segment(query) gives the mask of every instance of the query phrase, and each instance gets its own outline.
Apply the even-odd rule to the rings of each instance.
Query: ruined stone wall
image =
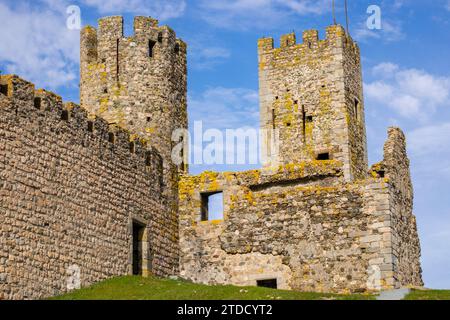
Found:
[[[183,178],[180,184],[180,227],[181,275],[196,282],[214,284],[256,285],[256,280],[277,279],[279,288],[306,291],[341,292],[358,292],[391,288],[396,285],[392,271],[393,267],[391,224],[390,187],[386,179],[378,177],[346,184],[340,161],[304,162],[296,166],[281,166],[277,172],[261,170],[238,173],[205,173],[199,176]],[[201,193],[224,191],[224,221],[201,221]]]
[[[279,131],[280,147],[278,154],[268,146],[269,154],[283,164],[314,160],[321,153],[329,153],[332,159],[340,160],[343,164],[344,174],[347,181],[363,178],[367,171],[367,157],[365,133],[361,70],[358,46],[345,32],[341,26],[330,26],[326,32],[326,39],[320,41],[317,29],[303,32],[303,43],[297,44],[295,34],[281,36],[281,46],[276,49],[272,38],[259,39],[259,67],[261,128],[268,130],[275,129]],[[358,115],[354,109],[355,98],[360,102]],[[272,161],[269,165],[276,165],[278,161]]]
[[[388,139],[385,144],[384,149],[384,159],[381,163],[374,166],[375,171],[378,170],[378,174],[383,174],[390,183],[390,207],[392,219],[392,242],[393,270],[396,286],[402,286],[410,285],[419,286],[423,286],[421,265],[420,261],[421,251],[417,228],[416,219],[413,213],[413,200],[414,196],[410,173],[408,156],[406,150],[405,134],[398,128],[390,128],[388,132]]]
[[[81,284],[85,286],[110,277],[131,274],[132,259],[131,226],[133,219],[146,224],[147,245],[143,257],[143,273],[151,272],[160,276],[178,274],[178,219],[170,214],[171,204],[163,195],[162,168],[162,156],[122,129],[111,130],[107,122],[99,118],[90,119],[84,109],[72,104],[63,105],[59,97],[43,90],[35,91],[33,85],[14,76],[1,76],[0,83],[5,94],[0,95],[0,299],[42,298],[62,293],[67,290],[68,268],[75,265],[80,268]]]

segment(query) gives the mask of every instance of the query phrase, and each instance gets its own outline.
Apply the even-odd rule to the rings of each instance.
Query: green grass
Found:
[[[374,299],[374,296],[368,295],[344,295],[313,293],[307,293],[269,289],[256,287],[214,286],[201,285],[181,280],[162,279],[153,277],[145,278],[134,276],[128,276],[111,279],[101,282],[90,287],[80,289],[65,295],[56,297],[51,299],[58,300],[365,300]]]
[[[406,296],[405,300],[450,300],[450,290],[412,290],[410,294]]]

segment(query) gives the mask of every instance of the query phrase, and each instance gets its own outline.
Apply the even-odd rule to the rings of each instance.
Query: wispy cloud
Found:
[[[295,15],[305,15],[312,14],[319,15],[329,11],[330,7],[328,0],[218,0],[214,1],[206,0],[201,0],[199,5],[203,19],[214,26],[232,29],[267,28],[267,26],[272,26],[277,25],[283,22],[288,18]]]
[[[387,106],[405,118],[412,118],[424,121],[436,112],[437,108],[444,106],[450,107],[450,77],[444,77],[433,75],[424,71],[415,69],[402,69],[397,65],[390,63],[383,63],[376,66],[372,69],[372,75],[379,79],[365,85],[365,90],[368,99],[372,99],[376,103]]]
[[[84,4],[96,8],[100,14],[110,14],[133,13],[143,15],[143,14],[150,15],[161,20],[165,20],[182,16],[184,14],[186,7],[186,2],[183,0],[80,0]]]
[[[78,71],[79,49],[79,30],[67,30],[65,17],[58,6],[52,7],[40,2],[39,8],[24,4],[14,8],[11,3],[7,4],[0,3],[0,20],[3,26],[0,30],[0,61],[4,68],[3,73],[15,73],[34,82],[39,86],[54,89],[61,86],[71,84],[75,87]]]

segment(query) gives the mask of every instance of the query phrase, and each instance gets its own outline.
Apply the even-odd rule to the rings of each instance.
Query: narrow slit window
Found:
[[[306,140],[306,113],[305,108],[306,107],[302,106],[302,132],[303,142],[307,141]]]
[[[161,43],[163,42],[163,34],[160,32],[158,35],[158,42]]]
[[[61,115],[61,119],[67,121],[69,120],[69,111],[67,110],[63,110]]]
[[[275,129],[276,127],[276,116],[275,111],[276,110],[272,109],[272,128]]]
[[[148,50],[149,49],[148,53],[149,57],[152,57],[150,58],[154,57],[154,50],[156,43],[155,41],[151,40],[149,40],[149,46]]]
[[[354,110],[355,118],[358,119],[359,119],[359,115],[360,103],[358,99],[355,99],[354,102]]]
[[[93,132],[94,130],[94,122],[92,121],[88,121],[88,130],[89,132]]]
[[[257,280],[257,286],[260,287],[275,289],[278,289],[277,279],[266,279],[264,280]]]
[[[180,52],[180,45],[177,43],[174,48],[174,53],[177,54]]]
[[[201,194],[201,201],[202,205],[201,210],[201,221],[223,220],[224,215],[223,210],[223,192],[215,192],[213,193],[205,193]]]

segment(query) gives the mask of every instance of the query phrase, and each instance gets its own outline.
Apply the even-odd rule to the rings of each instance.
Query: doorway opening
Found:
[[[132,227],[132,240],[133,244],[132,255],[132,275],[138,275],[145,276],[147,271],[146,262],[147,237],[146,226],[143,224],[133,220]]]

